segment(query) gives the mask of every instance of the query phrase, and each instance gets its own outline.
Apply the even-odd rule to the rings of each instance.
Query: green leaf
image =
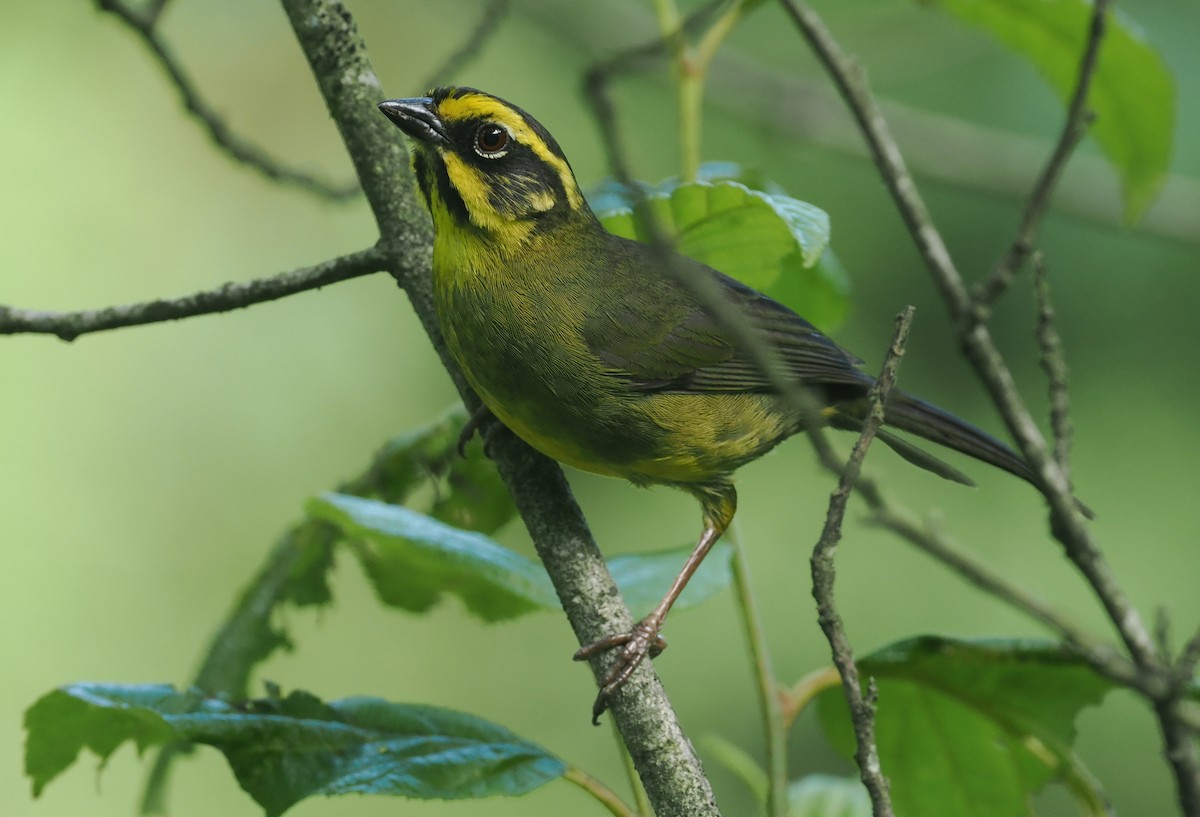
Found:
[[[483,445],[468,445],[465,457],[459,457],[457,450],[458,439],[467,418],[466,410],[460,403],[447,411],[439,418],[421,427],[397,436],[385,444],[362,475],[339,487],[338,492],[379,499],[390,503],[413,505],[413,497],[421,488],[430,488],[431,501],[417,508],[443,521],[463,529],[492,533],[515,516],[515,507],[493,464],[483,453]]]
[[[872,811],[869,795],[860,780],[856,779],[817,774],[812,774],[792,783],[788,789],[788,817],[871,817]]]
[[[460,597],[472,613],[490,622],[508,619],[535,610],[559,606],[552,585],[541,566],[479,534],[462,530],[403,507],[341,494],[326,494],[307,503],[309,514],[338,526],[347,537],[362,541],[357,553],[382,602],[414,612],[426,612],[447,591]]]
[[[466,714],[436,707],[398,704],[374,698],[353,698],[326,703],[303,691],[237,706],[193,692],[178,692],[169,685],[128,686],[80,683],[47,694],[26,712],[26,770],[38,795],[49,781],[71,765],[85,746],[105,760],[127,739],[141,750],[153,743],[188,741],[214,746],[225,755],[240,785],[264,808],[268,817],[276,817],[307,796],[351,793],[393,795],[422,799],[453,799],[524,794],[564,774],[565,764],[539,747],[494,724]]]
[[[1084,707],[1097,704],[1114,685],[1094,672],[1082,659],[1049,642],[990,640],[966,641],[923,636],[887,647],[858,661],[861,678],[874,678],[880,691],[876,725],[879,754],[898,814],[918,814],[924,817],[1007,817],[1028,813],[1028,797],[1054,778],[1072,777],[1074,786],[1082,783],[1070,747],[1075,737],[1074,719]],[[849,757],[854,753],[854,738],[841,689],[828,689],[818,696],[820,718],[833,744]]]
[[[244,591],[204,659],[196,684],[212,693],[244,698],[252,669],[279,648],[291,646],[286,632],[277,626],[275,612],[284,602],[299,606],[328,604],[332,597],[326,580],[333,563],[334,545],[341,539],[340,531],[323,520],[308,518],[292,526],[274,546],[264,566]],[[343,485],[343,490],[364,496],[376,496],[398,501],[408,499],[422,488],[428,488],[430,513],[463,528],[493,531],[516,513],[510,499],[489,461],[477,449],[462,459],[456,452],[457,439],[467,417],[461,404],[423,427],[401,434],[386,443],[361,475]]]
[[[1117,171],[1122,183],[1126,220],[1135,224],[1156,196],[1166,176],[1171,153],[1176,103],[1173,77],[1159,53],[1144,40],[1134,24],[1120,13],[1111,13],[1087,103],[1097,118],[1089,131]],[[992,36],[1031,62],[1045,77],[1057,95],[1067,104],[1074,90],[1089,29],[1093,5],[1085,0],[923,0],[989,32]]]
[[[844,318],[847,307],[848,280],[828,251],[830,228],[828,215],[816,206],[787,196],[771,185],[755,180],[773,192],[755,189],[729,178],[727,174],[741,172],[735,164],[717,163],[706,165],[703,175],[716,180],[683,183],[671,178],[651,189],[643,187],[646,199],[659,225],[679,251],[787,304],[826,331]],[[648,232],[633,213],[633,198],[622,186],[609,182],[592,196],[593,205],[605,227],[617,235],[642,241],[649,240]]]
[[[480,534],[463,531],[406,508],[340,494],[325,494],[307,504],[311,516],[337,526],[347,538],[360,542],[357,553],[382,602],[414,612],[427,612],[447,591],[460,597],[470,611],[488,621],[507,620],[538,609],[562,609],[542,566]],[[689,546],[665,551],[617,556],[609,560],[610,569],[628,604],[635,610],[648,609],[658,602],[682,567],[693,547]],[[697,571],[675,606],[683,609],[699,605],[731,582],[731,548],[718,542]]]
[[[627,605],[637,615],[654,607],[661,599],[681,569],[693,549],[692,545],[655,552],[617,555],[606,561]],[[688,583],[673,609],[684,609],[698,606],[732,583],[732,547],[726,542],[717,542]]]

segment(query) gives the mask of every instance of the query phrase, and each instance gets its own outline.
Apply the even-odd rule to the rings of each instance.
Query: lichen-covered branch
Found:
[[[389,268],[408,294],[416,312],[453,379],[472,405],[477,403],[445,349],[432,305],[428,258],[432,242],[428,219],[414,194],[415,187],[400,134],[374,107],[384,95],[348,9],[334,0],[283,0],[283,5],[335,123],[344,140],[377,223]],[[503,434],[493,441],[492,453],[534,541],[580,643],[589,643],[614,630],[631,626],[632,622],[559,467],[511,435]],[[613,716],[659,817],[710,817],[718,814],[709,785],[648,661],[644,663],[612,702]]]

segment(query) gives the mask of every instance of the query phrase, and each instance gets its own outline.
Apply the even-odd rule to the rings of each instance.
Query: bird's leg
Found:
[[[483,423],[494,416],[488,407],[481,403],[471,414],[461,430],[457,441],[456,448],[458,454],[462,459],[466,457],[466,447]],[[491,433],[485,430],[484,434],[485,454],[487,451],[487,444]]]
[[[574,660],[587,660],[610,648],[621,647],[616,658],[600,681],[601,687],[593,706],[593,724],[598,723],[598,718],[606,709],[611,698],[628,680],[648,654],[653,659],[665,649],[666,643],[660,633],[667,614],[705,557],[731,522],[736,508],[736,492],[731,484],[724,483],[690,489],[701,501],[704,513],[705,527],[695,548],[688,558],[666,594],[650,614],[634,625],[631,631],[608,636],[581,647],[574,655]]]

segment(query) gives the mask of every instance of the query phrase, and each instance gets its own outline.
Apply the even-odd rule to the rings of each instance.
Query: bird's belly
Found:
[[[635,427],[618,428],[624,409],[596,361],[569,323],[569,313],[533,299],[521,299],[511,291],[501,294],[460,291],[439,292],[439,314],[449,349],[484,404],[513,432],[544,454],[576,468],[610,476],[624,476],[622,465],[637,456],[648,441],[640,438]]]
[[[632,480],[677,484],[700,483],[726,479],[739,467],[761,456],[795,431],[795,424],[776,397],[755,393],[663,393],[646,396],[638,409],[655,427],[656,445],[646,448],[643,456],[629,465]]]
[[[463,302],[464,292],[443,292],[439,311],[448,345],[478,395],[498,419],[535,449],[565,464],[597,474],[625,478],[639,484],[663,483],[685,485],[725,479],[737,468],[763,454],[795,430],[794,421],[773,396],[755,393],[642,392],[606,372],[569,322],[569,311],[533,302],[513,302],[511,293]]]

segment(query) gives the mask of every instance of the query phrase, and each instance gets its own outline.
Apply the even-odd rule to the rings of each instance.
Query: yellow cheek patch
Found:
[[[452,122],[472,118],[488,119],[505,127],[514,139],[530,148],[540,160],[555,171],[560,179],[572,210],[577,211],[583,206],[583,198],[568,164],[551,150],[545,142],[531,129],[522,116],[495,98],[479,94],[467,94],[460,97],[447,97],[438,104],[438,114],[444,122]]]
[[[549,191],[543,191],[530,197],[529,202],[531,207],[538,212],[547,212],[553,209],[555,205],[555,198]]]
[[[496,213],[487,200],[488,184],[479,171],[465,162],[457,155],[449,151],[443,150],[441,156],[451,183],[467,207],[472,223],[485,230],[498,231],[506,226],[506,222]]]
[[[514,249],[525,241],[534,228],[533,224],[509,219],[497,212],[488,199],[488,184],[481,172],[450,151],[442,150],[441,155],[448,176],[452,185],[462,199],[468,211],[472,224],[503,239],[502,245]]]

